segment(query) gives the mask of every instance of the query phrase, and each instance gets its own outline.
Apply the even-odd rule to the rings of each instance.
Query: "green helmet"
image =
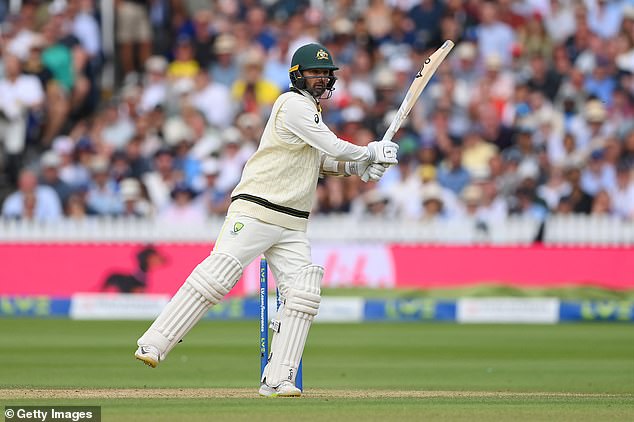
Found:
[[[303,70],[314,69],[325,69],[330,71],[329,81],[326,87],[330,94],[334,89],[334,84],[337,78],[334,75],[334,70],[340,69],[333,63],[332,57],[327,48],[320,44],[316,43],[311,43],[298,48],[293,55],[291,62],[291,66],[289,70],[289,75],[292,85],[298,89],[306,89],[306,79],[303,75]]]

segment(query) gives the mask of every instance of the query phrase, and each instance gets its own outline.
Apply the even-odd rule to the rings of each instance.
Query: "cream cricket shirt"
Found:
[[[356,161],[367,160],[369,155],[366,147],[361,147],[339,139],[322,121],[321,110],[317,101],[306,92],[294,90],[281,95],[274,104],[262,136],[258,149],[245,165],[241,180],[232,193],[232,202],[228,213],[241,213],[263,221],[290,229],[305,231],[309,214],[313,204],[315,192],[320,170],[320,160],[322,153],[339,161]]]

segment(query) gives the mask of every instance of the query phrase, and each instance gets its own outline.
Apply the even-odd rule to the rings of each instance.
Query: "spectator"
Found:
[[[224,85],[210,79],[208,72],[201,70],[195,78],[195,91],[191,98],[192,105],[205,116],[207,124],[218,129],[224,129],[230,126],[234,120],[235,114],[234,103],[233,105],[230,90]]]
[[[4,202],[2,208],[2,216],[6,218],[25,219],[41,222],[50,222],[58,220],[62,217],[62,208],[61,203],[54,189],[48,186],[38,184],[36,172],[28,169],[24,169],[19,173],[18,186],[18,190],[9,195]]]
[[[159,106],[163,106],[166,100],[168,85],[166,75],[168,64],[167,60],[161,56],[152,56],[145,62],[146,78],[142,91],[139,105],[141,112],[145,113],[149,112]]]
[[[199,63],[196,61],[192,41],[187,35],[182,35],[177,39],[174,56],[174,60],[169,65],[167,71],[167,75],[170,80],[175,80],[184,78],[189,79],[193,79],[198,74],[200,67]]]
[[[62,162],[60,157],[54,150],[49,150],[42,155],[40,161],[40,167],[41,171],[39,183],[44,186],[48,186],[54,189],[64,208],[72,192],[72,188],[59,177],[59,168]]]
[[[151,54],[152,43],[152,34],[147,7],[147,2],[144,0],[116,0],[117,36],[117,40],[119,44],[121,64],[124,77],[129,78],[133,72],[137,72],[135,62],[144,64]],[[139,56],[135,55],[136,50]]]
[[[220,216],[225,214],[229,206],[229,198],[227,192],[220,190],[217,185],[218,178],[221,171],[220,163],[216,159],[210,158],[202,163],[201,170],[204,180],[202,189],[196,200],[209,216]]]
[[[42,106],[44,99],[44,93],[39,79],[32,75],[23,74],[18,57],[6,53],[3,58],[4,76],[0,81],[0,139],[2,143],[0,153],[3,149],[7,156],[5,165],[10,182],[15,183],[22,161],[22,155],[25,151],[29,114],[35,112]]]
[[[206,217],[204,209],[200,207],[197,203],[193,201],[195,194],[192,189],[181,183],[175,185],[171,193],[173,201],[167,204],[158,214],[158,218],[165,223],[194,224],[198,224],[203,223]]]
[[[616,185],[609,191],[611,202],[613,205],[615,215],[627,220],[634,220],[634,179],[631,168],[627,163],[622,163],[617,167],[616,178]]]
[[[116,184],[109,174],[109,162],[105,157],[99,156],[95,156],[92,161],[90,168],[92,181],[88,188],[86,198],[88,207],[99,215],[115,216],[121,213],[123,209],[122,202],[117,190]]]
[[[182,181],[182,175],[176,172],[174,165],[173,152],[166,148],[162,148],[154,154],[154,170],[143,175],[143,182],[147,189],[150,200],[155,209],[160,212],[169,205],[171,192],[178,183]]]
[[[421,191],[423,209],[422,212],[423,220],[432,222],[446,217],[446,215],[444,207],[443,194],[442,190],[438,184],[433,182],[425,184]]]
[[[482,58],[493,57],[499,57],[502,65],[507,65],[511,63],[511,50],[516,38],[510,26],[498,20],[496,4],[490,0],[486,0],[482,2],[480,12],[480,22],[477,28],[478,49]]]
[[[240,71],[237,61],[235,57],[236,40],[234,36],[230,34],[219,34],[214,41],[214,52],[216,60],[212,64],[209,70],[211,75],[211,79],[230,88],[238,78]]]
[[[605,190],[601,190],[595,195],[592,204],[591,215],[596,216],[609,216],[613,215],[611,200],[611,198]]]
[[[567,181],[570,185],[570,193],[559,201],[566,204],[564,208],[569,207],[572,213],[578,213],[587,214],[591,213],[593,198],[591,195],[584,191],[580,184],[581,175],[581,171],[579,167],[572,166],[566,169],[565,176]]]
[[[273,103],[280,93],[275,84],[263,78],[262,73],[264,61],[264,55],[258,50],[254,49],[246,53],[242,68],[242,75],[233,84],[231,90],[233,100],[237,104],[239,112],[254,113],[264,115],[268,115]]]
[[[470,182],[470,173],[463,167],[462,162],[463,158],[461,146],[452,146],[446,159],[439,166],[437,179],[440,185],[451,190],[458,195]]]
[[[616,175],[615,168],[611,165],[605,162],[605,152],[599,149],[592,152],[589,159],[586,167],[581,174],[581,186],[584,191],[591,195],[596,195],[599,191],[608,190],[613,190],[616,185]]]
[[[123,218],[138,218],[151,216],[151,206],[143,197],[140,182],[134,178],[126,178],[121,181],[119,185],[119,194],[123,204],[122,212],[119,214]]]

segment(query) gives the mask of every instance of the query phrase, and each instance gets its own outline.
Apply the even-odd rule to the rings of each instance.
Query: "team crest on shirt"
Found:
[[[314,115],[314,120],[316,124],[319,124],[319,115],[317,114]]]
[[[321,49],[317,51],[316,55],[316,59],[321,60],[327,60],[329,59],[329,55],[325,50]]]
[[[231,234],[237,234],[244,226],[244,224],[240,222],[235,222],[231,231]]]

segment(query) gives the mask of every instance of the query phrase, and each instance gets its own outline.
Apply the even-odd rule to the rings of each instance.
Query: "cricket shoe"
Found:
[[[147,365],[153,368],[157,367],[160,361],[160,355],[158,350],[155,346],[149,345],[142,345],[144,346],[139,346],[135,354],[136,359],[140,360]]]
[[[301,397],[302,391],[289,381],[283,381],[280,385],[276,387],[272,387],[266,384],[267,383],[262,383],[259,392],[260,395],[266,397]]]

